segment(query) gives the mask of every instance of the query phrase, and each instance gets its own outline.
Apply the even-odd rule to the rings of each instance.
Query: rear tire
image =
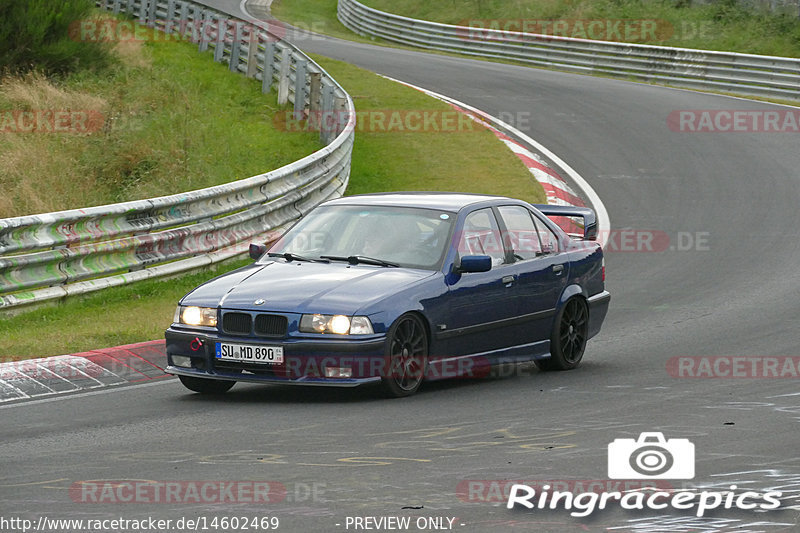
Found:
[[[235,381],[200,378],[180,375],[178,377],[183,385],[189,390],[203,394],[222,394],[226,392],[235,385]]]
[[[391,327],[387,336],[386,357],[388,370],[382,380],[384,391],[391,397],[402,397],[409,396],[417,392],[423,380],[427,365],[428,353],[428,342],[427,333],[422,321],[417,315],[409,313],[399,317]]]
[[[535,361],[538,368],[545,371],[556,370],[570,370],[579,366],[583,356],[588,338],[588,308],[583,298],[575,297],[567,301],[558,313],[554,322],[550,347],[551,357]]]

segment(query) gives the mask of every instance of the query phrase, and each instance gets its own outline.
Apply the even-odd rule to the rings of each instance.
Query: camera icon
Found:
[[[673,439],[665,440],[663,433],[657,432],[642,432],[637,439],[616,439],[608,445],[608,474],[610,479],[694,479],[695,461],[695,445],[687,439]]]

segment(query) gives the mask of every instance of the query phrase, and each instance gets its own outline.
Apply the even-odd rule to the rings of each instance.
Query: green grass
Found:
[[[451,107],[418,91],[387,80],[375,74],[341,62],[318,56],[312,56],[352,95],[359,117],[364,120],[357,126],[350,183],[346,194],[354,194],[381,191],[417,190],[461,191],[512,196],[536,203],[546,202],[544,191],[520,161],[488,130],[470,120],[461,123],[463,128],[454,127],[448,132],[427,131],[415,132],[402,131],[384,132],[368,125],[375,112],[388,116],[403,116],[403,111],[419,111],[434,117],[436,112],[456,116]],[[388,124],[387,120],[377,124]]]
[[[0,218],[154,197],[207,187],[251,176],[286,165],[320,148],[318,133],[287,136],[272,122],[279,109],[275,93],[261,95],[260,82],[230,73],[226,65],[214,63],[211,53],[198,54],[196,45],[183,42],[167,42],[164,38],[142,42],[123,42],[115,49],[121,60],[117,67],[103,72],[84,71],[56,80],[37,75],[0,79],[0,107],[1,111],[75,110],[93,112],[99,119],[89,133],[0,132]]]
[[[73,298],[63,303],[38,309],[11,317],[0,319],[0,361],[18,360],[42,356],[67,354],[161,338],[165,329],[169,326],[177,303],[182,296],[201,283],[213,277],[212,271],[203,271],[168,280],[150,280],[104,290],[87,296]],[[240,260],[218,267],[218,273],[237,267],[243,266],[249,262]]]
[[[720,1],[701,6],[681,7],[691,2],[668,0],[445,0],[437,2],[422,0],[362,0],[364,4],[377,9],[414,18],[453,24],[465,24],[472,20],[484,21],[479,25],[487,26],[489,22],[502,25],[506,21],[573,20],[656,20],[655,39],[631,40],[648,44],[792,57],[800,57],[800,21],[795,13],[788,15],[777,15],[740,7],[733,1]],[[308,23],[313,19],[316,25],[332,35],[343,37],[341,24],[336,21],[336,0],[277,0],[272,9],[277,18],[295,23]]]
[[[63,74],[85,69],[103,70],[114,63],[106,43],[71,38],[70,29],[92,15],[95,3],[91,0],[61,0],[57,2],[50,0],[4,0],[0,5],[0,71],[25,72],[33,68],[52,74]]]
[[[321,0],[275,0],[271,6],[271,13],[280,20],[296,25],[299,29],[332,36],[344,39],[366,42],[374,42],[373,38],[357,36],[337,20],[337,2]]]
[[[543,190],[519,160],[488,130],[476,127],[450,133],[422,132],[379,132],[357,131],[353,155],[351,176],[347,194],[400,190],[429,190],[462,191],[509,195],[535,202],[545,202]],[[20,315],[0,319],[0,358],[26,358],[70,353],[160,338],[171,320],[175,306],[181,296],[212,275],[208,271],[167,281],[144,281],[129,286],[107,289],[95,294],[68,300],[55,306],[36,309]],[[376,110],[383,113],[401,111],[450,112],[450,107],[421,93],[344,63],[320,57],[314,58],[351,93],[362,117]],[[294,137],[303,138],[303,133],[284,133],[282,139],[289,144]],[[219,268],[219,272],[243,265],[245,261]]]

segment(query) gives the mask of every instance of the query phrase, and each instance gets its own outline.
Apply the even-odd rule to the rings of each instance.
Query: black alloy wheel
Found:
[[[391,397],[402,397],[412,395],[418,390],[423,380],[427,365],[428,351],[428,337],[423,323],[417,315],[409,313],[401,316],[392,326],[387,337],[386,359],[388,363],[388,370],[385,374],[382,381],[385,390]]]
[[[536,365],[543,370],[568,370],[576,368],[581,362],[585,349],[588,336],[588,308],[583,298],[573,297],[563,306],[557,315],[554,325],[550,346],[551,358],[537,360]]]

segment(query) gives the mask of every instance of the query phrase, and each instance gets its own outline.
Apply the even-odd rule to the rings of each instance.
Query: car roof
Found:
[[[465,193],[439,192],[391,192],[348,196],[325,202],[324,205],[364,205],[426,208],[456,212],[469,205],[500,200],[511,200],[510,198],[499,196]]]

